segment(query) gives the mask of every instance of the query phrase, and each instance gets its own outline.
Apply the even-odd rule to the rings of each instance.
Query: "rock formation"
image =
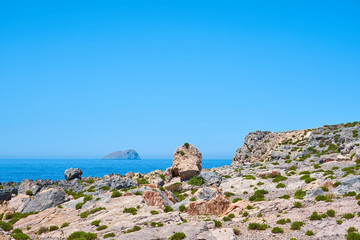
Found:
[[[83,172],[78,168],[68,168],[70,169],[66,169],[64,173],[65,179],[69,181],[77,178],[80,179]]]
[[[200,173],[200,172],[202,168],[202,155],[197,148],[196,148],[191,144],[185,143],[185,144],[181,146],[176,149],[173,155],[173,163],[172,168],[173,176],[177,177],[178,175],[182,180],[187,179],[188,179]]]
[[[131,149],[123,151],[120,151],[114,152],[107,155],[102,159],[107,159],[124,160],[139,160],[141,159],[139,155],[135,150]]]

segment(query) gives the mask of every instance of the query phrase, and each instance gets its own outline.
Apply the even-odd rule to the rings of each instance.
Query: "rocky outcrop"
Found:
[[[109,187],[109,189],[119,189],[135,187],[138,185],[131,179],[129,178],[123,178],[119,176],[115,175],[112,176],[111,177],[109,176],[105,177],[94,185],[95,189],[99,190],[104,187]]]
[[[70,169],[66,169],[64,173],[65,179],[69,181],[77,178],[80,179],[81,179],[81,176],[83,172],[82,173],[81,169],[77,168],[68,168]]]
[[[107,155],[102,159],[107,159],[124,160],[139,160],[141,159],[139,155],[135,150],[131,149],[123,151],[120,151],[114,152]]]
[[[0,190],[0,204],[4,202],[5,201],[9,201],[11,198],[11,193],[7,190]]]
[[[220,184],[222,180],[222,177],[218,174],[214,172],[211,171],[205,172],[204,171],[199,174],[199,177],[203,179],[206,186],[210,186],[215,185],[218,187]]]
[[[20,194],[26,194],[27,191],[31,191],[33,195],[35,195],[39,192],[45,189],[49,186],[53,185],[54,183],[53,181],[48,179],[42,180],[36,179],[38,180],[32,181],[34,180],[29,180],[25,179],[27,180],[23,180],[20,184],[18,192]]]
[[[310,157],[312,155],[323,158],[323,162],[330,160],[339,161],[354,160],[360,159],[360,143],[359,139],[360,125],[357,121],[353,123],[334,125],[327,125],[313,129],[299,130],[280,132],[258,131],[250,133],[246,136],[243,146],[236,151],[233,160],[233,164],[242,164],[248,162],[252,163],[256,162],[275,161],[286,159],[291,160],[295,159],[300,160]]]
[[[173,161],[172,170],[173,176],[177,177],[178,176],[183,180],[188,179],[200,173],[200,172],[202,168],[202,155],[197,148],[196,148],[191,144],[185,143],[185,144],[181,146],[176,149],[173,155]]]
[[[41,192],[33,199],[27,204],[21,212],[35,212],[42,211],[48,208],[54,207],[64,202],[66,198],[65,192],[60,188],[50,188]]]
[[[193,197],[197,199],[195,200],[197,201],[191,202],[187,205],[186,204],[187,209],[186,212],[192,215],[197,215],[210,214],[219,215],[223,214],[227,210],[230,205],[230,201],[220,192],[220,190],[215,187],[206,187],[197,191]]]

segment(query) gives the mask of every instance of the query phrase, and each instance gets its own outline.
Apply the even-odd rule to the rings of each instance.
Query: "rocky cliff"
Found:
[[[233,159],[233,164],[240,164],[248,162],[273,162],[281,159],[296,160],[303,160],[309,158],[311,159],[332,160],[340,159],[345,160],[355,160],[360,159],[360,140],[359,136],[360,128],[360,122],[354,122],[345,124],[329,125],[312,129],[300,130],[281,132],[258,131],[250,133],[246,137],[243,146],[237,150]]]
[[[131,149],[123,151],[120,151],[114,152],[107,155],[102,159],[109,159],[126,160],[139,160],[141,159],[139,155],[135,150]]]

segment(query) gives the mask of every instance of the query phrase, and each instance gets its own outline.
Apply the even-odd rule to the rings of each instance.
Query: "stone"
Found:
[[[119,189],[135,187],[138,185],[130,178],[124,178],[117,176],[111,176],[113,177],[106,178],[95,184],[95,189],[99,190],[100,188],[105,186],[110,188],[110,190],[115,189]]]
[[[207,171],[209,172],[201,172],[199,175],[199,177],[203,179],[205,183],[206,186],[210,186],[214,184],[218,187],[220,184],[223,178],[216,173],[212,171]]]
[[[77,179],[75,178],[81,179],[81,176],[83,172],[78,168],[68,168],[70,169],[66,169],[64,173],[65,179],[69,181],[70,180]]]
[[[135,150],[131,149],[123,151],[120,151],[114,152],[107,155],[102,159],[126,160],[139,160],[141,159],[139,155]]]
[[[308,190],[306,193],[305,197],[304,197],[305,199],[308,198],[314,197],[319,195],[323,195],[324,193],[324,191],[320,188],[316,188],[314,189]]]
[[[183,180],[188,179],[194,176],[199,174],[202,168],[202,155],[197,148],[196,148],[191,144],[184,144],[176,149],[173,155],[173,162],[172,169],[174,177],[178,176]]]
[[[66,197],[65,192],[60,188],[50,188],[48,189],[43,191],[38,194],[35,198],[28,202],[22,211],[22,212],[26,213],[27,212],[36,212],[45,210],[45,209],[57,206],[65,201]]]
[[[0,190],[0,203],[3,203],[5,201],[9,201],[11,198],[11,193],[7,190]]]
[[[53,181],[48,179],[42,180],[36,179],[38,180],[32,181],[34,180],[28,180],[26,179],[21,181],[18,192],[20,194],[26,194],[26,191],[30,191],[35,195],[39,192],[45,189],[49,186],[53,185],[54,183]]]

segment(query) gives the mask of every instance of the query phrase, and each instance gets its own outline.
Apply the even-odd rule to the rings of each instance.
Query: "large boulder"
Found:
[[[5,201],[9,201],[11,199],[11,195],[10,191],[6,190],[0,190],[0,203],[4,202]]]
[[[32,200],[28,202],[22,211],[22,212],[26,213],[27,212],[37,212],[42,211],[49,208],[54,207],[64,202],[66,198],[65,192],[60,188],[50,188],[41,192]]]
[[[76,178],[81,179],[81,177],[82,173],[83,173],[81,169],[77,168],[68,168],[70,169],[66,169],[64,173],[65,179],[68,180],[68,181]]]
[[[200,172],[202,168],[202,155],[197,148],[196,148],[191,144],[185,143],[185,144],[181,146],[176,149],[173,155],[173,164],[172,169],[174,177],[178,176],[183,180],[188,179],[200,173]]]

